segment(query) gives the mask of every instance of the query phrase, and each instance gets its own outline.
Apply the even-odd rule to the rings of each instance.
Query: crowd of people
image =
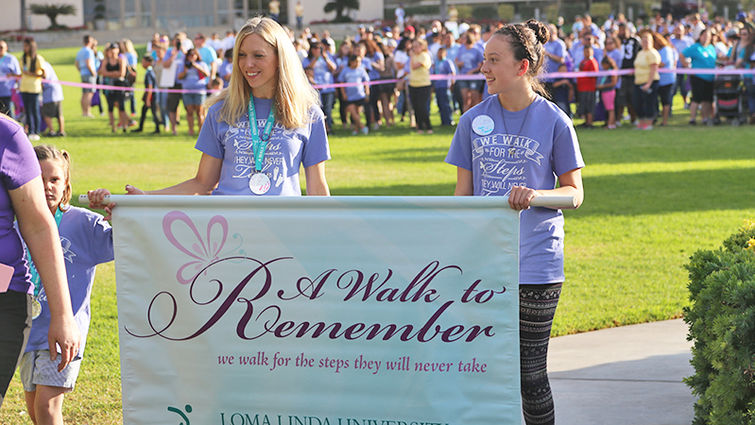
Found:
[[[151,112],[156,132],[177,132],[182,101],[189,134],[197,136],[196,148],[202,153],[196,175],[173,186],[149,192],[127,185],[128,194],[301,196],[300,172],[303,168],[307,195],[329,196],[324,163],[330,158],[328,135],[336,127],[335,102],[338,98],[339,122],[357,136],[391,126],[408,115],[418,134],[433,133],[429,106],[434,92],[442,125],[453,125],[459,111],[458,124],[445,161],[458,169],[455,196],[507,196],[510,207],[521,211],[519,276],[521,393],[526,424],[553,424],[555,416],[546,367],[548,338],[563,284],[563,214],[559,208],[529,208],[539,195],[571,196],[577,208],[584,198],[581,171],[584,164],[571,115],[574,98],[585,128],[599,121],[596,105],[603,104],[607,129],[621,125],[625,110],[640,130],[667,124],[672,96],[679,90],[690,110],[690,123],[695,123],[699,107],[704,123],[713,124],[716,114],[713,98],[715,75],[659,73],[663,68],[684,67],[707,69],[721,65],[748,69],[754,62],[752,21],[746,15],[736,22],[704,22],[704,16],[693,15],[677,20],[659,17],[646,25],[636,25],[619,16],[598,27],[589,16],[580,17],[571,28],[531,20],[523,24],[451,25],[434,20],[427,29],[407,19],[404,24],[378,29],[364,27],[338,45],[326,31],[317,35],[304,28],[298,36],[268,18],[251,18],[238,33],[229,32],[226,37],[178,34],[171,38],[155,33],[140,60],[129,40],[108,44],[101,54],[93,37],[85,36],[75,61],[82,81],[81,115],[92,118],[103,88],[111,132],[126,132],[137,123],[133,90],[141,63],[145,88],[166,88],[170,91],[145,90],[137,132],[143,131],[145,116]],[[57,135],[65,135],[58,93],[45,98],[42,80],[54,81],[55,72],[38,53],[34,39],[26,39],[20,64],[0,42],[0,75],[11,76],[0,82],[0,107],[5,114],[14,115],[13,93],[20,93],[25,123],[24,127],[0,113],[0,150],[0,197],[0,282],[11,289],[0,294],[0,318],[4,322],[0,362],[0,404],[19,361],[29,412],[35,422],[61,423],[63,398],[76,383],[89,323],[89,297],[96,264],[112,260],[112,230],[103,216],[71,206],[70,155],[51,146],[32,147],[27,138],[38,140],[41,129],[40,117],[59,119]],[[540,79],[542,71],[607,71],[632,68],[634,73],[571,76],[563,74]],[[89,191],[90,205],[111,211],[115,204],[104,204],[108,189]],[[77,253],[75,262],[64,263],[60,242],[63,236]],[[755,93],[751,77],[746,82],[750,103]],[[525,139],[535,142],[523,148],[518,142]]]
[[[716,74],[673,72],[682,68],[701,69],[726,68],[751,69],[755,59],[755,28],[749,15],[741,11],[734,22],[697,13],[679,18],[657,16],[647,22],[630,22],[621,13],[598,26],[589,15],[577,16],[571,26],[564,25],[562,17],[550,25],[543,71],[554,74],[543,79],[550,99],[570,115],[584,120],[580,127],[589,128],[601,120],[609,130],[628,122],[643,130],[668,124],[673,98],[679,92],[689,113],[689,123],[713,125],[722,119],[715,102]],[[482,26],[453,20],[420,25],[398,8],[396,25],[377,28],[360,24],[358,32],[337,43],[326,30],[318,34],[305,27],[297,33],[285,27],[311,83],[318,87],[329,133],[337,122],[357,136],[408,119],[418,133],[433,133],[430,113],[433,94],[442,125],[454,125],[457,117],[489,95],[481,70],[486,42],[503,23]],[[207,96],[229,85],[236,32],[227,30],[225,36],[178,33],[172,36],[154,33],[141,60],[129,39],[108,43],[102,51],[94,37],[86,35],[74,62],[86,87],[82,88],[81,109],[83,116],[93,117],[92,107],[102,113],[106,104],[111,132],[142,132],[147,114],[151,114],[155,133],[166,132],[176,134],[184,114],[189,135],[196,136],[205,119]],[[8,77],[0,82],[0,111],[23,118],[30,138],[35,141],[46,127],[45,137],[66,135],[61,105],[63,94],[54,71],[38,52],[33,38],[24,39],[22,61],[7,52],[7,43],[0,41],[0,75]],[[725,116],[755,123],[755,86],[751,75],[729,77],[736,82],[742,100],[739,112],[726,111]],[[631,74],[571,77],[563,73],[574,71],[607,71],[633,69]],[[141,114],[137,114],[135,87],[143,84],[143,91]],[[101,89],[91,87],[98,83],[108,87]]]

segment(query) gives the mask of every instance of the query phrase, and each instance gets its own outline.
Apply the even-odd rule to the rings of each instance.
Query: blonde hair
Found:
[[[318,92],[312,86],[307,78],[291,40],[283,28],[272,19],[265,17],[256,17],[251,19],[239,30],[235,43],[233,53],[232,71],[228,87],[206,101],[207,108],[218,102],[224,101],[218,114],[218,120],[234,126],[247,110],[247,105],[251,95],[251,89],[241,71],[238,60],[240,45],[246,37],[256,34],[263,38],[277,52],[278,64],[276,87],[273,97],[276,110],[275,114],[276,120],[289,129],[299,128],[311,122],[312,118],[311,108],[319,107],[320,101]]]
[[[46,160],[59,162],[63,170],[66,181],[66,185],[61,202],[58,206],[63,212],[68,209],[72,195],[72,187],[70,175],[71,162],[70,155],[67,151],[59,149],[51,145],[38,145],[33,148],[39,162]]]

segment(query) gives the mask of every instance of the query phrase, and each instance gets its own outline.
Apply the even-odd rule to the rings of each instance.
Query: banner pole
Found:
[[[576,208],[576,201],[575,197],[571,196],[542,195],[535,198],[531,201],[531,206],[537,207],[558,208]],[[117,202],[118,199],[122,199],[126,197],[137,196],[153,196],[151,195],[113,195],[113,197],[109,196],[104,197],[103,202],[108,203],[112,201]],[[87,194],[81,194],[78,198],[79,205],[89,205],[89,200]]]

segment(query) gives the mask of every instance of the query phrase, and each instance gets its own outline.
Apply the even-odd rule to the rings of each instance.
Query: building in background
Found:
[[[78,28],[85,25],[84,16],[84,0],[2,0],[2,13],[0,15],[0,31],[15,31],[23,29],[32,30],[42,30],[47,29],[50,25],[50,21],[48,17],[43,15],[32,15],[29,11],[29,7],[33,4],[40,4],[44,5],[53,4],[68,4],[74,6],[76,11],[74,15],[59,15],[56,22],[60,25],[72,28]]]

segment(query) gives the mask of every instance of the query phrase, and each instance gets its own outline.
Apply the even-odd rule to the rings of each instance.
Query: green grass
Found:
[[[715,248],[747,219],[755,219],[755,148],[753,127],[687,127],[687,112],[677,105],[672,125],[644,133],[625,128],[611,131],[600,129],[580,131],[579,138],[587,166],[583,171],[586,201],[580,210],[566,212],[566,282],[552,332],[558,335],[629,324],[679,317],[688,300],[685,264],[694,250]],[[74,193],[78,194],[92,188],[106,187],[119,194],[126,182],[147,189],[163,187],[194,175],[199,156],[183,124],[179,136],[111,135],[105,119],[81,119],[78,104],[80,90],[66,87],[64,107],[70,137],[47,140],[72,152]],[[351,137],[347,131],[339,130],[330,139],[333,159],[327,163],[327,176],[333,195],[451,195],[454,187],[456,169],[443,163],[452,135],[452,129],[437,127],[434,136],[416,136],[404,125],[365,137]],[[76,390],[67,397],[64,408],[67,421],[74,424],[121,423],[120,378],[114,272],[112,263],[99,267],[93,295],[93,318],[86,357]],[[22,387],[15,379],[0,415],[0,424],[30,424],[24,412]],[[52,62],[62,80],[77,81],[77,73],[71,64],[77,48],[41,52]]]

